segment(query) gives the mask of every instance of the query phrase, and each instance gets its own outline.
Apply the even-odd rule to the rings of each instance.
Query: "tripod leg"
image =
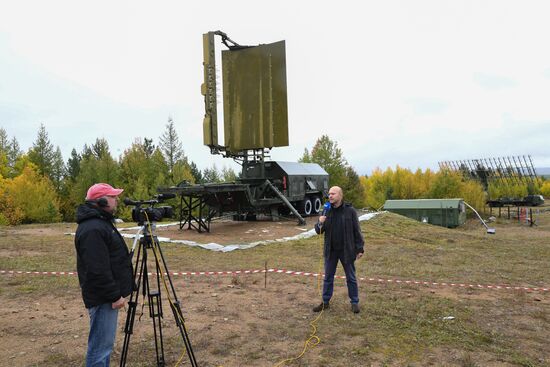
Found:
[[[192,366],[194,367],[198,366],[194,354],[190,340],[185,326],[184,319],[181,309],[179,301],[177,301],[171,304],[171,308],[178,327],[186,348],[187,353]]]
[[[172,297],[169,297],[173,300],[170,304],[176,323],[180,331],[180,333],[184,342],[189,359],[193,367],[197,366],[197,364],[192,347],[185,325],[184,318],[181,310],[180,303],[177,297],[174,286],[169,273],[167,265],[160,246],[157,241],[155,241],[156,251],[153,253],[156,259],[156,263],[160,264],[159,260],[161,260],[165,271],[165,275],[168,280],[170,287]],[[160,279],[162,269],[156,269]]]
[[[161,296],[159,291],[154,291],[149,293],[148,300],[149,298],[149,310],[150,316],[153,322],[154,335],[155,341],[155,347],[157,358],[157,366],[161,367],[165,366],[164,353],[163,343],[162,326],[162,319],[163,315],[162,310]]]
[[[142,281],[145,283],[144,274],[147,276],[146,261],[140,256],[142,247],[140,244],[136,258],[136,264],[134,272],[134,283],[137,287],[132,292],[128,304],[128,308],[124,331],[125,335],[121,354],[120,367],[124,367],[126,363],[130,340],[130,338],[133,333],[133,328],[138,301],[139,291]],[[139,267],[139,274],[138,271],[138,265]]]

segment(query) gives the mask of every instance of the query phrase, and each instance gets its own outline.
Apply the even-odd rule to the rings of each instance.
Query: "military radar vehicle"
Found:
[[[293,214],[302,225],[306,222],[302,217],[320,213],[323,195],[328,189],[328,174],[319,164],[275,161],[268,160],[272,147],[289,146],[288,125],[285,41],[251,46],[239,45],[220,30],[203,34],[204,70],[204,82],[201,87],[205,105],[205,114],[203,122],[203,143],[210,148],[211,154],[220,154],[224,157],[231,158],[243,167],[240,176],[236,183],[227,183],[195,185],[181,184],[175,187],[158,190],[178,194],[181,198],[180,229],[186,225],[199,231],[209,231],[211,218],[229,213],[237,220],[253,220],[260,214],[271,215],[275,220],[280,215]],[[215,40],[218,36],[227,48],[221,52],[222,67],[224,143],[220,143],[218,136],[218,90],[216,70],[216,55]]]

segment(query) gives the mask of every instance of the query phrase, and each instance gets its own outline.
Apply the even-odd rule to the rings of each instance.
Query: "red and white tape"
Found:
[[[500,290],[512,290],[545,292],[550,291],[549,287],[528,287],[522,286],[500,285],[475,284],[471,283],[436,282],[428,281],[408,280],[358,277],[359,280],[374,283],[418,285],[429,286],[437,286],[461,288],[489,289]],[[199,276],[203,275],[208,276],[239,275],[243,275],[265,273],[273,273],[298,276],[304,276],[317,277],[325,275],[323,274],[282,269],[257,269],[255,270],[219,271],[179,272],[170,272],[171,275],[178,276]],[[73,276],[77,275],[77,272],[62,272],[40,271],[26,271],[0,270],[0,274],[17,275],[17,274],[30,275],[40,275],[63,276],[68,275]],[[345,276],[335,276],[335,278],[341,279],[345,279]],[[154,275],[154,273],[149,273],[149,275]]]

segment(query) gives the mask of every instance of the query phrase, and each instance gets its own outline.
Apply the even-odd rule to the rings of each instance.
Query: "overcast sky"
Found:
[[[531,155],[536,166],[550,166],[550,21],[550,2],[546,1],[325,1],[103,1],[18,1],[0,3],[0,125],[27,150],[36,138],[37,128],[43,122],[53,144],[60,145],[65,161],[73,148],[80,152],[84,144],[92,144],[98,136],[107,139],[116,158],[137,138],[153,138],[156,144],[170,115],[173,119],[187,156],[200,167],[231,165],[228,159],[211,155],[202,142],[203,98],[199,91],[203,76],[202,34],[212,30],[224,30],[236,43],[252,45],[286,40],[290,147],[272,149],[272,159],[294,161],[324,133],[336,141],[350,164],[362,175],[377,167],[437,168],[437,161],[515,155]]]

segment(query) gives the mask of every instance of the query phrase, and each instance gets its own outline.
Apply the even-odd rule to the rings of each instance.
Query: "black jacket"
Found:
[[[357,214],[354,208],[348,203],[344,203],[342,208],[343,212],[343,226],[338,227],[343,228],[344,232],[344,245],[343,243],[344,256],[346,263],[351,263],[355,260],[358,253],[364,253],[364,240],[360,228]],[[332,223],[333,217],[330,210],[326,216],[326,221],[322,224],[317,222],[315,226],[315,231],[319,234],[324,233],[324,253],[325,259],[329,257],[332,246],[331,241],[333,237],[331,231],[333,226]]]
[[[78,206],[77,213],[77,220],[78,226],[75,238],[75,245],[77,256],[77,270],[84,303],[87,309],[101,304],[115,302],[121,297],[127,297],[133,290],[133,278],[131,258],[127,247],[122,237],[113,224],[113,215],[88,204]]]

